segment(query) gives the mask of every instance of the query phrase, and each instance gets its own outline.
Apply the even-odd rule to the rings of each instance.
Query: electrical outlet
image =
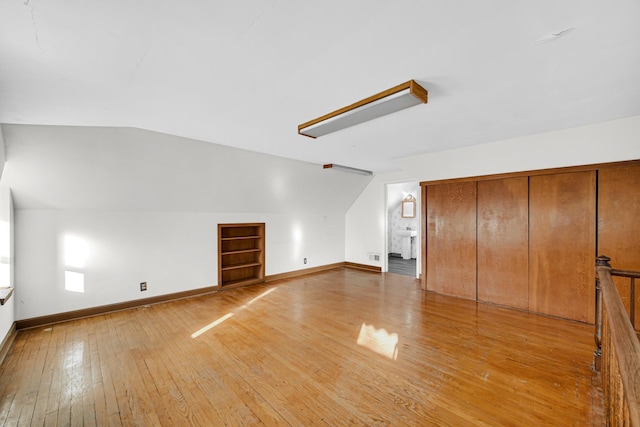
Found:
[[[140,291],[147,291],[147,282],[141,282],[140,285]]]
[[[306,263],[307,265],[307,258],[305,257],[303,261],[305,265]]]

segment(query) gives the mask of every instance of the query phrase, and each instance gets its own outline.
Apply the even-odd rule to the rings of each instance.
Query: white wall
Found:
[[[0,287],[13,286],[14,282],[14,275],[13,262],[14,258],[13,235],[13,209],[11,191],[7,188],[0,188]],[[0,343],[6,337],[15,320],[15,295],[13,295],[4,305],[0,306]]]
[[[217,285],[217,223],[266,222],[266,274],[270,275],[345,261],[345,212],[372,178],[330,170],[323,170],[322,166],[136,129],[3,125],[9,159],[1,183],[12,188],[16,210],[16,320]],[[86,259],[82,265],[68,265],[65,240],[69,236],[76,239]],[[84,289],[82,293],[65,290],[65,271],[84,275]],[[148,281],[148,291],[140,293],[139,282]]]
[[[450,178],[640,158],[640,115],[632,118],[461,149],[398,160],[405,172],[370,178],[324,170],[319,166],[135,129],[34,126],[3,126],[8,161],[2,177],[3,185],[12,188],[16,219],[15,278],[16,320],[208,286],[217,284],[217,222],[265,221],[267,225],[267,275],[344,261],[385,267],[382,263],[368,260],[368,253],[385,253],[385,183]],[[89,254],[81,272],[85,274],[85,293],[76,295],[64,290],[65,259],[62,243],[68,234],[85,240]],[[149,291],[142,293],[138,290],[140,281],[148,281]],[[305,256],[310,262],[302,265]]]
[[[353,204],[345,215],[346,230],[345,253],[346,261],[380,267],[386,272],[386,263],[383,256],[379,261],[370,260],[368,254],[375,253],[384,255],[385,251],[386,237],[385,238],[387,213],[386,198],[386,184],[415,181],[415,179],[403,173],[389,173],[391,174],[378,175],[370,182]]]
[[[456,178],[590,164],[640,159],[640,115],[628,118],[596,124],[465,148],[421,155],[401,159],[396,162],[404,171],[406,177],[424,181]],[[346,261],[372,265],[380,265],[367,259],[366,252],[383,252],[385,242],[384,235],[384,217],[386,210],[384,203],[385,184],[399,179],[396,175],[376,176],[356,200],[346,215]]]
[[[269,275],[344,261],[344,215],[313,215],[153,212],[57,211],[22,210],[16,214],[16,233],[18,237],[16,248],[16,275],[18,282],[16,293],[16,319],[23,319],[217,285],[217,224],[235,222],[266,222],[266,274]],[[80,266],[67,266],[65,241],[68,236],[81,241],[82,255],[86,255],[86,261]],[[84,293],[65,291],[65,274],[67,270],[84,274]],[[139,291],[139,282],[148,281],[148,292]],[[303,264],[303,257],[308,257],[308,264]]]
[[[628,118],[568,129],[500,141],[464,148],[409,157],[401,159],[396,162],[406,172],[417,177],[418,181],[424,181],[477,176],[522,171],[640,159],[640,116],[633,116]]]
[[[70,127],[62,126],[2,125],[8,158],[2,180],[4,186],[12,188],[16,210],[39,209],[210,212],[263,212],[344,213],[372,177],[325,169],[319,165],[133,128]]]

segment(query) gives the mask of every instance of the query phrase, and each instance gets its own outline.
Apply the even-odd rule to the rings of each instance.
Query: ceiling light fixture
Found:
[[[323,164],[323,169],[333,169],[340,170],[346,172],[353,173],[370,176],[373,175],[373,172],[366,170],[341,165],[337,164],[325,164],[324,166]]]
[[[307,137],[315,138],[395,112],[417,105],[427,103],[428,99],[428,91],[413,80],[402,84],[315,119],[302,124],[298,126],[298,133]]]

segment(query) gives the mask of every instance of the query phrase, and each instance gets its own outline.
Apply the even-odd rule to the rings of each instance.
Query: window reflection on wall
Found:
[[[89,254],[89,245],[85,240],[74,236],[65,236],[64,241],[65,282],[65,290],[71,292],[84,293],[85,289],[85,275],[83,270]]]

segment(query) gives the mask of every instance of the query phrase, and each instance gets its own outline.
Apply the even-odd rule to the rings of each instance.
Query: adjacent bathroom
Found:
[[[420,187],[416,181],[407,183],[387,184],[387,238],[388,272],[413,276],[417,278],[417,262],[419,250],[419,205],[418,196]]]

